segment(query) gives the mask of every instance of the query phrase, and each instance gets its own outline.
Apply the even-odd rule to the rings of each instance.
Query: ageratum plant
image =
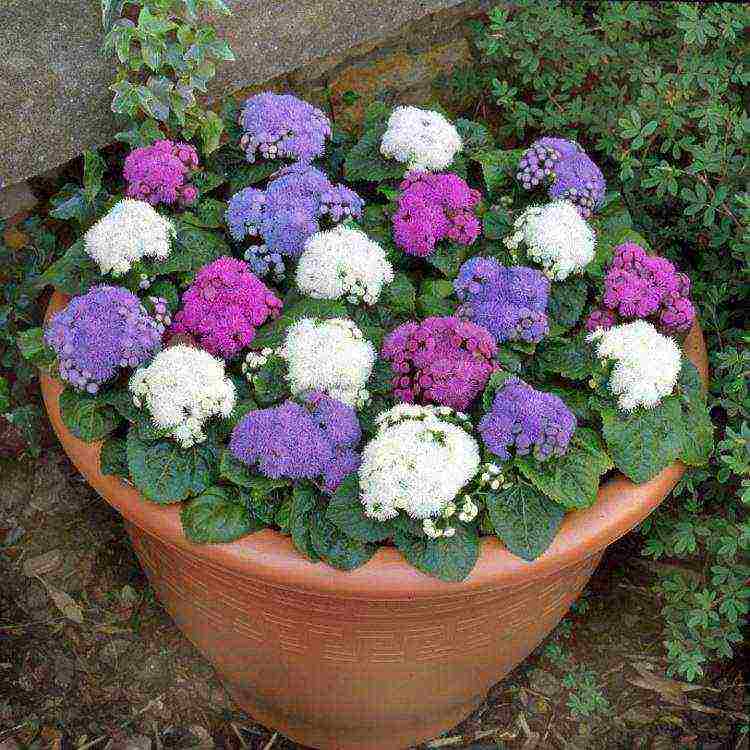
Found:
[[[332,127],[323,113],[289,95],[263,93],[245,102],[231,141],[206,168],[189,145],[161,141],[126,157],[120,187],[91,228],[45,276],[72,299],[37,334],[53,352],[56,371],[66,385],[60,401],[63,422],[80,440],[102,441],[101,470],[134,484],[148,502],[181,504],[184,533],[197,543],[228,542],[267,527],[289,535],[302,556],[346,570],[364,564],[381,545],[395,545],[416,568],[446,580],[462,580],[473,570],[482,536],[497,536],[511,552],[529,561],[546,551],[568,511],[593,505],[602,479],[616,468],[636,483],[647,482],[677,459],[695,466],[705,462],[712,451],[712,432],[698,372],[682,352],[681,341],[695,320],[688,279],[632,229],[617,193],[607,192],[601,172],[579,145],[555,136],[512,152],[496,150],[486,129],[469,121],[450,122],[440,111],[372,105],[360,140],[347,151],[341,175],[326,170]],[[489,203],[483,190],[489,164],[508,185],[499,203]],[[236,154],[254,167],[272,165],[263,180],[237,181]],[[175,167],[159,175],[140,168],[154,154]]]

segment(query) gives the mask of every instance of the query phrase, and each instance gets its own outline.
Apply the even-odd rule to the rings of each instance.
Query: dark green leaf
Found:
[[[514,182],[518,163],[523,153],[523,149],[504,150],[497,149],[476,154],[473,158],[480,164],[488,194],[492,196],[505,189]]]
[[[383,122],[368,128],[367,126],[359,141],[350,149],[346,155],[344,163],[344,173],[347,181],[358,181],[381,182],[388,180],[399,180],[403,178],[406,168],[404,164],[385,158],[380,151],[380,145],[386,126]]]
[[[579,277],[570,277],[564,281],[552,283],[549,298],[547,311],[551,328],[561,330],[567,330],[576,324],[581,317],[587,298],[587,285],[585,280]]]
[[[678,389],[682,405],[685,423],[686,439],[679,456],[681,460],[690,466],[701,466],[707,464],[713,451],[713,434],[714,430],[707,404],[706,393],[698,372],[694,365],[685,358],[683,363],[678,382]]]
[[[620,411],[614,408],[606,408],[601,411],[604,437],[615,464],[626,476],[636,483],[642,483],[651,479],[677,459],[685,443],[686,435],[684,419],[681,412],[679,400],[674,395],[664,399],[661,404],[651,409],[639,408],[629,412]]]
[[[252,494],[262,496],[271,493],[275,490],[288,486],[288,480],[267,478],[257,473],[236,458],[228,448],[222,451],[219,470],[221,478],[245,489],[250,490]]]
[[[359,495],[359,482],[357,473],[352,473],[341,484],[329,502],[326,513],[326,518],[350,538],[365,542],[375,542],[387,539],[393,531],[388,524],[368,517],[364,514],[364,508]]]
[[[374,554],[377,550],[377,545],[353,539],[347,536],[336,526],[327,519],[325,513],[321,510],[316,510],[312,515],[309,534],[312,547],[320,558],[333,567],[343,570],[352,570],[366,563]]]
[[[574,380],[584,380],[590,377],[594,369],[596,362],[592,347],[582,338],[572,341],[565,341],[548,339],[543,341],[538,345],[535,362],[542,371],[555,373]]]
[[[71,246],[63,256],[49,267],[37,280],[37,286],[40,288],[47,285],[52,285],[58,290],[71,296],[83,294],[102,280],[98,267],[90,257],[83,251],[83,242],[79,240]]]
[[[548,498],[533,486],[520,479],[517,483],[506,489],[482,495],[488,509],[489,517],[496,534],[510,552],[528,561],[534,560],[544,552],[552,542],[563,520],[565,512],[561,506]]]
[[[87,203],[92,204],[102,188],[102,179],[106,169],[106,164],[103,158],[95,151],[88,150],[84,152],[84,174],[83,178],[85,199]]]
[[[313,515],[316,509],[318,493],[312,486],[305,484],[298,484],[293,490],[289,524],[292,540],[297,550],[316,563],[320,558],[312,543],[310,531]]]
[[[264,326],[259,330],[253,342],[253,349],[261,349],[267,347],[276,347],[282,343],[289,327],[301,319],[306,317],[322,319],[347,317],[347,311],[343,304],[336,300],[332,300],[305,298],[285,308],[281,316],[272,323]]]
[[[415,298],[416,294],[414,284],[406,273],[397,273],[394,278],[393,282],[384,288],[381,299],[381,302],[387,306],[397,315],[409,316],[414,313],[415,305]]]
[[[53,363],[55,359],[55,352],[47,346],[44,341],[44,333],[42,328],[33,328],[18,333],[16,340],[20,353],[26,360],[39,367],[47,367]]]
[[[88,443],[100,440],[115,430],[120,422],[118,413],[100,397],[86,394],[68,387],[61,394],[59,403],[62,421],[74,436]]]
[[[438,270],[449,279],[455,278],[462,264],[471,252],[469,247],[450,242],[439,244],[433,253],[426,257],[427,262]]]
[[[234,541],[263,527],[250,514],[247,508],[240,500],[235,491],[215,486],[209,488],[182,508],[181,519],[186,538],[197,543],[225,543]]]
[[[125,439],[117,437],[109,437],[104,440],[101,448],[99,458],[99,464],[101,473],[105,475],[112,475],[127,478],[129,477]]]
[[[224,225],[224,216],[227,206],[226,202],[217,200],[212,198],[205,198],[199,202],[196,208],[183,214],[183,221],[199,227],[212,228],[218,228]]]
[[[127,439],[127,454],[130,475],[134,483],[147,499],[160,504],[179,502],[202,493],[217,480],[219,472],[219,447],[208,440],[188,448],[181,447],[174,440],[166,439],[151,443],[140,439],[136,430],[130,429]]]
[[[418,569],[423,572],[449,582],[463,581],[470,573],[477,561],[480,547],[476,529],[458,523],[454,537],[436,539],[420,538],[398,531],[395,536],[395,544],[407,560]]]

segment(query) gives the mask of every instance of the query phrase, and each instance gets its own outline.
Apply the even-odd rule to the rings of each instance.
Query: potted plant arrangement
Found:
[[[111,194],[98,196],[76,242],[41,280],[56,287],[44,328],[25,333],[25,351],[41,365],[45,406],[64,448],[93,487],[120,512],[151,583],[179,626],[216,667],[241,707],[300,742],[319,747],[383,748],[410,745],[449,728],[480,702],[487,688],[528,655],[566,613],[608,545],[657,508],[688,466],[707,462],[713,437],[704,392],[706,357],[685,277],[631,227],[627,210],[579,144],[562,138],[542,138],[525,149],[499,149],[485,126],[428,109],[372,104],[357,143],[342,143],[324,112],[289,94],[262,93],[224,109],[225,144],[203,154],[152,120],[135,124],[121,175]]]

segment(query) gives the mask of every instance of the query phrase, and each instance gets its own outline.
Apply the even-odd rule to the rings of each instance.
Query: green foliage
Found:
[[[368,106],[365,116],[363,132],[358,142],[347,152],[344,162],[344,174],[347,180],[353,181],[380,182],[391,179],[401,179],[404,175],[406,170],[404,165],[393,160],[387,159],[380,153],[380,145],[382,137],[386,131],[387,121],[392,109],[379,102],[375,102]]]
[[[449,582],[462,581],[468,576],[477,561],[480,547],[478,534],[474,528],[463,524],[456,524],[455,535],[449,538],[430,539],[424,536],[418,537],[400,530],[396,532],[394,540],[397,548],[411,564],[423,572]]]
[[[282,343],[288,328],[301,319],[307,317],[322,319],[347,317],[346,307],[340,301],[322,299],[304,298],[290,304],[286,302],[281,316],[272,323],[266,325],[259,331],[253,341],[253,349],[261,349],[267,347],[277,347]]]
[[[71,296],[83,294],[100,281],[100,274],[98,266],[84,251],[83,241],[79,240],[69,247],[65,254],[45,270],[37,279],[37,285],[39,289],[51,284],[56,290]]]
[[[121,420],[115,409],[106,403],[106,399],[100,396],[93,396],[69,387],[62,392],[59,401],[61,418],[65,425],[76,438],[88,443],[98,441],[110,434],[117,428]]]
[[[123,438],[117,437],[107,437],[102,444],[99,457],[99,467],[102,474],[119,476],[124,478],[128,478],[128,466],[126,446],[126,442]]]
[[[103,20],[107,31],[104,42],[105,53],[117,56],[119,64],[117,77],[111,89],[114,93],[112,111],[137,121],[146,118],[149,134],[162,129],[169,136],[185,140],[199,136],[205,156],[218,149],[224,128],[222,117],[205,107],[208,83],[216,76],[216,61],[234,61],[234,55],[227,42],[219,38],[214,27],[203,22],[203,11],[229,13],[229,7],[221,0],[139,0],[137,19],[117,18],[123,7],[112,0],[103,0]],[[135,136],[146,135],[141,124]],[[134,138],[129,134],[121,134],[123,139]]]
[[[574,718],[578,719],[592,716],[597,713],[607,713],[610,708],[609,702],[596,682],[596,674],[588,668],[579,665],[574,672],[569,673],[563,678],[562,685],[570,690],[566,704]]]
[[[253,518],[235,490],[214,486],[209,488],[181,508],[181,518],[183,529],[187,538],[197,543],[228,543],[259,529],[263,526]]]
[[[342,482],[329,502],[326,514],[327,519],[351,539],[366,542],[384,541],[393,533],[389,524],[372,519],[365,515],[363,506],[359,496],[359,476],[355,473],[350,475]]]
[[[565,510],[561,505],[551,500],[533,486],[520,479],[503,489],[481,494],[487,506],[490,521],[495,533],[510,552],[519,556],[526,560],[533,560],[544,552],[552,542],[564,518]]]
[[[55,358],[55,353],[44,343],[43,330],[40,328],[34,328],[19,332],[16,340],[21,356],[34,365],[38,367],[47,367],[53,363]]]

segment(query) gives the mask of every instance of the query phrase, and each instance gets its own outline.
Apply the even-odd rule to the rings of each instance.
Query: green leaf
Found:
[[[511,377],[511,373],[503,370],[497,370],[491,375],[483,392],[482,399],[482,407],[485,412],[490,410],[496,393],[503,385],[508,378]]]
[[[44,341],[44,332],[42,328],[33,328],[18,333],[16,337],[16,343],[22,356],[28,361],[38,367],[47,367],[55,361],[55,352],[47,346]]]
[[[476,154],[473,158],[480,164],[488,194],[493,196],[514,183],[518,163],[523,153],[524,149],[515,149],[509,150],[497,149]]]
[[[209,231],[186,224],[180,224],[177,236],[177,248],[165,262],[159,264],[157,269],[160,274],[191,274],[196,272],[201,268],[222,256],[231,256],[231,249],[219,233]]]
[[[453,300],[441,297],[426,295],[420,295],[417,299],[417,305],[419,312],[422,317],[439,316],[449,316],[453,314],[456,304]]]
[[[351,570],[363,565],[374,555],[378,548],[376,544],[365,542],[348,537],[335,525],[327,520],[325,513],[321,510],[317,510],[312,514],[309,535],[313,549],[320,558],[333,567],[343,570]]]
[[[83,178],[85,199],[91,205],[102,188],[102,179],[106,169],[106,163],[102,157],[95,151],[88,150],[84,152],[84,173]]]
[[[127,386],[113,390],[100,393],[98,397],[101,403],[113,407],[121,417],[131,423],[134,423],[140,420],[144,414],[133,404],[133,395]]]
[[[223,226],[224,222],[224,217],[227,206],[226,202],[217,200],[212,198],[204,198],[194,210],[185,212],[182,217],[185,222],[199,227],[212,228],[218,228]]]
[[[161,298],[165,300],[169,309],[172,314],[176,312],[179,306],[179,294],[174,284],[166,279],[158,279],[148,288],[148,297],[154,297]]]
[[[86,394],[68,387],[62,393],[59,401],[61,417],[64,424],[76,438],[88,443],[100,440],[115,430],[120,422],[118,413],[100,397]]]
[[[279,402],[290,395],[290,391],[287,376],[287,368],[285,360],[277,356],[272,356],[259,370],[252,375],[252,384],[258,403],[263,406]]]
[[[183,507],[180,514],[184,532],[188,539],[197,543],[225,543],[234,541],[263,527],[252,517],[247,508],[239,499],[235,491],[215,486],[209,488]]]
[[[586,266],[585,270],[588,275],[597,279],[603,277],[606,269],[610,265],[614,255],[614,248],[626,242],[633,242],[648,250],[649,246],[645,238],[633,229],[628,227],[618,226],[613,229],[597,231],[597,235],[594,260]]]
[[[482,494],[488,510],[489,517],[496,534],[510,552],[528,561],[536,559],[548,548],[557,533],[565,514],[565,510],[540,492],[533,486],[520,479],[517,483],[506,489]]]
[[[5,414],[10,408],[10,387],[6,378],[0,375],[0,415]]]
[[[541,463],[531,456],[517,456],[515,462],[523,475],[528,479],[543,493],[568,509],[584,508],[592,506],[597,499],[600,477],[614,466],[597,434],[588,428],[578,427],[571,440],[567,453],[561,457],[552,457]]]
[[[395,274],[393,282],[384,288],[381,298],[381,302],[387,306],[397,315],[410,316],[414,313],[416,292],[415,287],[409,276],[405,273],[400,272]]]
[[[294,545],[297,550],[315,563],[320,559],[312,543],[310,531],[312,520],[317,504],[317,491],[309,484],[299,484],[294,487],[292,495],[292,501],[289,520],[289,527]]]
[[[157,141],[165,137],[157,121],[149,117],[139,125],[135,124],[127,131],[121,131],[115,135],[115,140],[122,142],[128,143],[133,149],[148,146]]]
[[[713,433],[714,429],[709,412],[705,390],[699,374],[694,365],[688,359],[684,358],[678,382],[678,390],[685,421],[685,441],[679,456],[682,461],[690,466],[701,466],[707,464],[712,454],[714,445]]]
[[[52,285],[58,290],[70,296],[75,296],[86,293],[93,286],[102,280],[98,267],[83,249],[83,241],[79,240],[71,246],[63,256],[54,263],[37,279],[37,288]]]
[[[418,538],[398,530],[395,536],[396,547],[412,565],[421,571],[445,581],[456,582],[464,580],[472,570],[478,558],[480,546],[476,530],[463,524],[457,524],[454,537],[431,539],[425,537]]]
[[[547,310],[551,329],[567,330],[576,324],[581,317],[587,298],[587,285],[585,279],[578,277],[571,277],[561,282],[552,282]]]
[[[368,389],[371,394],[390,394],[392,387],[392,383],[394,376],[393,370],[391,365],[388,361],[378,357],[375,362],[368,384]]]
[[[201,197],[217,188],[226,182],[226,177],[223,176],[214,172],[206,171],[197,173],[193,178],[193,183],[198,190]]]
[[[457,243],[448,242],[442,243],[431,254],[426,257],[426,261],[431,265],[436,268],[448,278],[455,278],[462,264],[471,251],[467,246],[457,244]]]
[[[513,227],[513,222],[512,217],[508,210],[501,206],[494,206],[484,214],[482,218],[484,236],[490,240],[500,240],[510,233]]]
[[[99,464],[101,473],[105,475],[113,475],[129,479],[129,475],[125,439],[117,437],[109,437],[104,440],[100,451]]]
[[[276,347],[283,342],[288,328],[301,319],[307,317],[320,319],[337,318],[344,318],[348,316],[345,306],[337,300],[333,300],[305,298],[285,308],[280,317],[273,322],[262,327],[258,332],[253,341],[253,349],[261,349],[267,347]]]
[[[279,164],[274,161],[261,161],[256,163],[250,164],[244,163],[234,168],[229,172],[228,176],[230,180],[230,192],[234,193],[246,187],[257,184],[265,180],[279,170]]]
[[[224,124],[220,116],[216,113],[212,111],[207,111],[200,127],[200,133],[202,141],[204,155],[209,155],[219,147],[222,134],[224,130]]]
[[[463,118],[459,118],[454,123],[463,143],[463,150],[469,157],[473,157],[479,153],[488,151],[494,147],[494,139],[491,132],[484,124]]]
[[[623,412],[611,407],[601,411],[604,437],[615,464],[626,476],[636,483],[642,483],[651,479],[677,459],[685,443],[686,433],[679,401],[675,396],[666,397],[658,406],[650,409],[639,408],[629,412]]]
[[[101,0],[102,25],[105,33],[111,29],[115,21],[119,18],[124,4],[124,0]]]
[[[596,365],[596,360],[592,347],[580,336],[577,340],[565,341],[550,339],[542,341],[538,346],[535,359],[537,366],[543,371],[555,373],[574,380],[584,380],[590,377]]]
[[[386,129],[386,122],[384,120],[368,127],[365,123],[365,130],[359,140],[347,153],[344,162],[344,175],[348,181],[358,181],[381,182],[388,180],[398,180],[402,179],[406,171],[405,165],[396,161],[387,159],[380,152],[381,141]]]
[[[273,479],[262,476],[243,463],[233,455],[229,449],[224,449],[222,453],[219,467],[220,477],[244,489],[250,490],[252,494],[262,496],[289,485],[289,481],[284,479]]]
[[[365,515],[359,492],[359,480],[356,471],[343,480],[329,502],[325,517],[348,537],[364,542],[373,542],[382,541],[388,538],[392,532],[389,524],[370,518]]]
[[[127,453],[130,476],[136,486],[148,500],[160,504],[179,502],[198,495],[208,489],[218,479],[219,455],[220,448],[209,440],[187,448],[180,447],[174,440],[164,439],[154,442],[146,442],[139,437],[136,430],[130,429],[127,438]]]

